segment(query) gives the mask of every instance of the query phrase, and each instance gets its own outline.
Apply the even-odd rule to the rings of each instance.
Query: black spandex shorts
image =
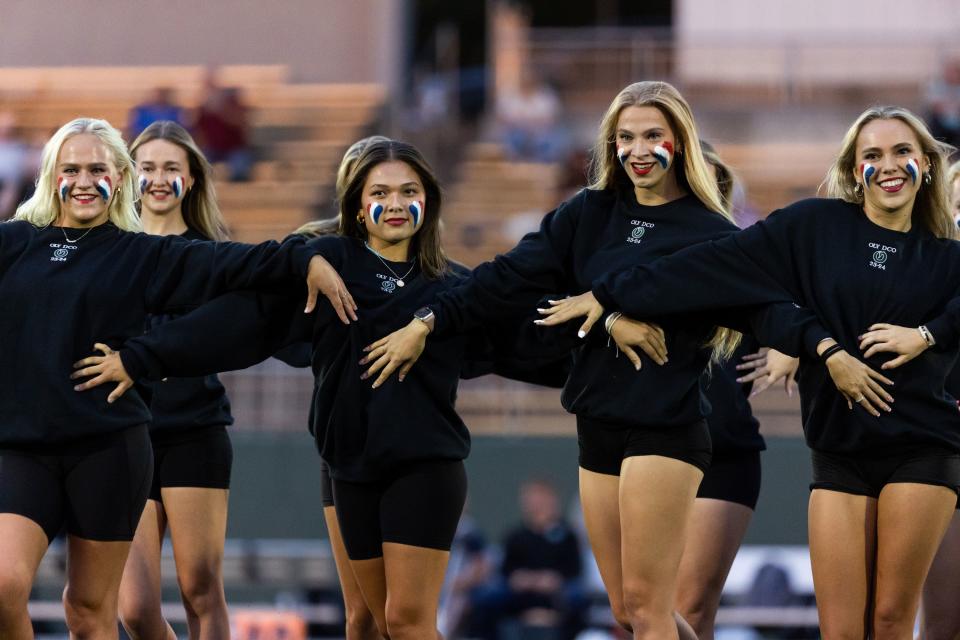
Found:
[[[161,489],[168,487],[183,487],[225,489],[229,488],[233,456],[232,446],[225,425],[204,428],[170,437],[153,435],[154,461],[153,480],[149,498],[161,502]]]
[[[728,452],[714,453],[710,466],[705,473],[696,497],[720,500],[744,505],[752,510],[756,507],[761,485],[761,464],[759,451],[747,451],[743,452]]]
[[[623,460],[629,457],[654,455],[672,458],[688,463],[703,471],[709,467],[711,459],[711,439],[706,421],[702,420],[683,426],[658,429],[625,428],[621,426],[577,416],[577,427],[579,450],[579,466],[588,471],[610,475],[619,475]]]
[[[0,513],[12,513],[26,517],[40,525],[50,541],[65,527],[67,534],[93,541],[132,541],[146,501],[152,475],[153,459],[148,428],[142,425],[117,432],[55,447],[40,447],[0,449]]]
[[[885,485],[892,483],[915,483],[945,486],[957,492],[960,481],[960,454],[943,448],[933,446],[903,452],[876,454],[838,454],[812,450],[813,481],[810,489],[823,489],[877,498]]]
[[[329,467],[326,462],[321,461],[321,477],[320,481],[321,491],[321,501],[324,508],[334,506],[333,490],[332,485],[332,480],[330,474]]]
[[[349,557],[354,561],[383,557],[382,544],[388,542],[449,551],[466,500],[467,480],[463,461],[444,461],[416,463],[387,479],[372,483],[354,483],[333,479],[333,495],[341,533]]]

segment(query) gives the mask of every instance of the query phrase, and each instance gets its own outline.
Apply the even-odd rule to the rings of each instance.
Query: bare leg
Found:
[[[66,620],[71,640],[118,640],[118,606],[119,588],[131,542],[105,542],[88,540],[68,535],[68,579],[63,598]]]
[[[871,607],[876,547],[877,500],[869,497],[815,488],[810,495],[808,521],[811,560],[822,640],[865,640],[867,633]]]
[[[960,608],[957,604],[960,593],[960,511],[955,509],[951,524],[942,542],[928,574],[923,591],[922,622],[921,640],[960,640]]]
[[[12,640],[31,640],[33,636],[32,626],[27,607],[31,589],[36,572],[48,547],[48,540],[42,528],[34,521],[19,515],[8,513],[0,513],[0,637]]]
[[[383,543],[387,585],[386,622],[390,640],[427,640],[431,638],[441,638],[436,626],[439,600],[450,552],[395,543]]]
[[[346,615],[346,640],[379,640],[381,636],[377,629],[375,620],[366,603],[361,592],[345,549],[340,530],[335,508],[331,506],[323,509],[330,542],[336,566],[341,589],[343,595]]]
[[[182,600],[186,609],[191,640],[230,640],[229,617],[224,593],[222,569],[229,491],[224,489],[181,487],[164,487],[162,492],[173,548]]]
[[[954,514],[957,493],[946,487],[913,483],[892,483],[884,486],[878,502],[876,592],[872,624],[872,639],[877,640],[912,640],[914,623],[924,582],[933,559]]]
[[[176,635],[161,614],[161,575],[160,564],[162,543],[166,527],[166,519],[162,504],[154,500],[148,500],[140,519],[123,573],[119,594],[119,607],[121,621],[128,635],[134,640],[176,640]]]
[[[743,505],[723,500],[696,498],[692,518],[679,570],[677,604],[678,611],[691,626],[700,640],[713,640],[715,618],[720,602],[722,589],[753,514],[752,510]]]

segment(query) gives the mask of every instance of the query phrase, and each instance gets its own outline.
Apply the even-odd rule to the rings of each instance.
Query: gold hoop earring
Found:
[[[365,219],[363,214],[362,212],[357,214],[356,219],[358,224],[362,226],[363,224],[364,226]]]
[[[932,178],[931,171],[928,171],[924,173],[923,180],[924,184],[929,185],[932,183]]]

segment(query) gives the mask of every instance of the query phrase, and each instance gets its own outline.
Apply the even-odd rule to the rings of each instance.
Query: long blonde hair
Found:
[[[211,240],[222,241],[228,239],[227,226],[218,204],[210,163],[205,157],[188,131],[179,124],[172,121],[156,121],[148,126],[135,140],[130,147],[130,155],[135,158],[140,147],[148,142],[159,139],[173,143],[183,149],[187,156],[190,173],[194,181],[191,189],[187,191],[181,204],[182,217],[186,225]]]
[[[907,109],[895,106],[877,106],[866,110],[856,119],[844,136],[839,154],[828,171],[820,188],[827,196],[858,204],[863,202],[863,197],[857,193],[856,169],[857,165],[856,150],[857,139],[864,126],[875,120],[896,119],[906,124],[915,134],[923,152],[930,164],[930,184],[925,183],[925,176],[916,197],[913,208],[913,218],[938,238],[959,239],[960,235],[952,216],[949,201],[949,185],[947,178],[948,158],[954,147],[937,140],[932,136],[923,121]]]
[[[653,106],[664,115],[677,139],[680,151],[675,156],[683,160],[673,164],[679,186],[692,192],[706,208],[733,222],[732,214],[708,168],[700,144],[698,130],[689,105],[677,89],[668,83],[660,81],[642,81],[626,86],[613,100],[601,121],[590,165],[591,190],[633,189],[632,185],[616,158],[616,135],[618,119],[622,110],[632,106]],[[739,333],[726,328],[719,328],[708,343],[712,350],[712,361],[728,359],[736,349],[742,337]]]
[[[57,173],[56,167],[60,151],[66,140],[77,135],[88,134],[96,136],[108,149],[121,176],[120,182],[108,205],[108,220],[119,228],[128,231],[143,231],[134,203],[135,198],[132,160],[120,132],[105,120],[89,118],[78,118],[61,127],[44,146],[34,194],[17,208],[14,219],[27,221],[38,227],[46,227],[55,222],[60,214],[60,201],[55,182]]]

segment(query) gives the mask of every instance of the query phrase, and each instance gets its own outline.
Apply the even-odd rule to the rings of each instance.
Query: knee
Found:
[[[885,603],[880,601],[875,604],[873,619],[873,632],[872,637],[876,640],[898,639],[905,636],[909,630],[911,635],[914,624],[915,612],[908,607],[897,604]]]
[[[142,597],[121,595],[119,602],[119,616],[122,624],[127,631],[135,635],[140,635],[156,621],[161,618],[160,603],[159,598],[153,603]]]
[[[71,637],[80,640],[90,637],[97,637],[112,627],[115,632],[116,622],[116,602],[108,599],[98,600],[79,593],[68,584],[64,590],[62,599],[66,623],[71,632]]]
[[[623,629],[628,632],[632,632],[632,627],[627,610],[622,600],[611,599],[610,602],[611,610],[616,623]]]
[[[623,605],[625,614],[634,634],[643,636],[660,622],[671,616],[672,612],[672,603],[667,601],[662,602],[662,594],[653,584],[638,581],[628,585],[624,584]]]
[[[0,574],[0,616],[21,613],[27,605],[32,584],[32,577],[27,570],[20,571],[13,569]]]
[[[704,632],[705,628],[715,615],[716,611],[716,606],[712,604],[712,599],[705,590],[698,589],[680,590],[677,599],[677,610],[699,637]]]
[[[216,567],[202,565],[196,567],[192,567],[178,575],[178,582],[184,603],[190,611],[199,616],[225,606],[225,599],[220,572]]]
[[[393,640],[404,640],[408,638],[424,638],[423,634],[427,629],[435,628],[436,620],[436,613],[431,617],[425,609],[415,603],[396,605],[388,605],[386,612],[386,618],[387,636]]]
[[[348,606],[345,613],[345,625],[348,638],[365,638],[376,637],[372,634],[379,631],[374,619],[366,607],[352,607]]]

